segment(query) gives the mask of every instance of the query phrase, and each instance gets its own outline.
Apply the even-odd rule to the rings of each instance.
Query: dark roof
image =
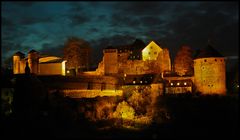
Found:
[[[222,55],[210,45],[207,45],[205,48],[197,52],[195,56],[195,59],[200,58],[216,57],[223,57],[223,55]]]
[[[33,53],[38,51],[32,49],[32,50],[27,53]]]
[[[130,45],[131,49],[134,50],[143,50],[141,49],[145,48],[146,44],[141,40],[140,39],[136,39],[133,44]]]
[[[145,44],[142,40],[138,39],[137,39],[131,44],[117,46],[115,47],[119,50],[117,51],[121,50],[125,50],[136,51],[140,51],[145,48],[146,45]]]
[[[112,46],[108,46],[104,49],[117,49]]]
[[[159,46],[161,46],[160,42],[155,40],[153,41]]]
[[[19,51],[14,54],[16,56],[24,56],[25,54]]]

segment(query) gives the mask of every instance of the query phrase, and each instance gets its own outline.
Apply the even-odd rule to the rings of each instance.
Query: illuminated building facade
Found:
[[[28,57],[24,58],[24,54],[20,52],[15,53],[13,57],[13,73],[16,74],[24,74],[25,72],[26,65],[27,63],[30,69],[30,73],[36,74],[39,75],[66,75],[66,70],[65,65],[66,61],[59,57],[53,56],[40,56],[38,52],[34,50],[32,50],[28,53]]]
[[[103,50],[103,60],[100,62],[96,71],[89,71],[83,72],[78,76],[88,78],[92,77],[92,81],[96,81],[96,78],[105,79],[102,77],[109,76],[116,79],[115,86],[111,86],[112,85],[111,81],[101,81],[96,83],[89,81],[85,82],[80,80],[86,85],[83,91],[92,90],[94,86],[96,90],[102,90],[104,86],[109,86],[109,90],[121,90],[121,85],[123,86],[130,85],[139,87],[149,85],[152,89],[152,91],[162,94],[171,94],[186,93],[199,92],[203,94],[217,94],[226,95],[226,71],[225,58],[221,55],[209,45],[199,53],[197,55],[193,60],[194,66],[194,74],[190,75],[180,75],[171,68],[171,61],[168,49],[166,48],[161,48],[158,43],[151,41],[147,46],[143,47],[145,45],[135,41],[138,47],[131,45],[118,47],[120,48],[108,47]],[[28,58],[24,58],[24,54],[17,52],[13,57],[13,70],[14,74],[25,73],[24,69],[26,66],[26,62],[28,61],[31,72],[40,75],[66,75],[65,69],[66,71],[65,63],[66,61],[58,57],[50,56],[46,57],[40,56],[38,52],[34,51],[29,51]]]

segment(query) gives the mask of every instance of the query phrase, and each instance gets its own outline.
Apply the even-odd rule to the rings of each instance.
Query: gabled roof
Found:
[[[223,57],[223,55],[221,54],[210,45],[208,44],[205,48],[197,52],[197,53],[195,57],[195,59],[200,58],[216,57]]]
[[[28,52],[29,53],[33,53],[37,52],[37,51],[33,49]]]
[[[15,53],[14,56],[24,56],[25,54],[19,51]]]
[[[104,49],[117,49],[112,46],[108,46]]]
[[[119,50],[125,50],[136,51],[140,51],[145,48],[146,45],[145,44],[142,40],[138,39],[137,39],[131,44],[117,46],[115,47]]]

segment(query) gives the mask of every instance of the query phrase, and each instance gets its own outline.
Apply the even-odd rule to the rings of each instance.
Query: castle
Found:
[[[85,79],[79,82],[79,89],[86,92],[86,91],[103,89],[114,90],[119,90],[127,86],[150,86],[153,91],[160,94],[171,94],[199,92],[203,94],[217,94],[226,95],[226,73],[225,58],[215,50],[212,46],[208,45],[205,49],[201,50],[193,60],[193,69],[194,73],[190,75],[184,72],[180,75],[176,73],[172,67],[169,51],[167,48],[163,48],[159,43],[152,41],[147,45],[137,39],[133,44],[129,45],[115,47],[109,46],[103,50],[103,56],[102,60],[95,71],[87,71],[79,73],[79,78]],[[68,76],[71,69],[65,66],[66,61],[61,58],[53,56],[40,56],[38,52],[32,50],[28,53],[28,57],[24,59],[24,54],[17,52],[13,57],[13,70],[14,74],[25,73],[24,69],[28,63],[30,70],[30,72],[39,75],[59,75]]]

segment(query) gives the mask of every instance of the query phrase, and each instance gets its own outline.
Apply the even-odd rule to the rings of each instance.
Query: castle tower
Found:
[[[113,74],[117,74],[118,72],[118,58],[117,49],[111,47],[107,47],[103,52],[104,54],[103,58],[104,72],[105,75]]]
[[[16,52],[13,56],[13,74],[17,74],[21,73],[21,59],[25,58],[24,57],[24,54],[21,52],[20,51]]]
[[[39,53],[37,51],[33,50],[32,50],[28,52],[28,63],[30,68],[30,72],[33,73],[38,74],[38,70],[39,58]]]
[[[197,91],[202,93],[203,94],[219,94],[223,95],[226,94],[226,71],[225,58],[212,47],[213,46],[208,45],[206,48],[199,52],[194,60],[194,81]]]

